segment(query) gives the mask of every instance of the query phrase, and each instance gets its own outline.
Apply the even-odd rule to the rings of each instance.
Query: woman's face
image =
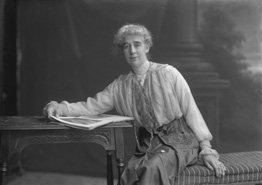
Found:
[[[144,64],[145,61],[147,61],[147,54],[149,51],[149,46],[146,44],[145,44],[143,36],[137,35],[127,35],[125,38],[123,46],[123,53],[125,58],[127,62],[131,67],[132,68],[137,68]]]

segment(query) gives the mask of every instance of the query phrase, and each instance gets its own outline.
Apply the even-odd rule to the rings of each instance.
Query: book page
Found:
[[[80,129],[84,129],[91,130],[98,127],[111,123],[116,122],[126,121],[135,120],[131,117],[128,117],[116,115],[102,114],[101,115],[89,116],[70,117],[58,117],[52,116],[51,118],[53,119],[60,124],[71,127]]]

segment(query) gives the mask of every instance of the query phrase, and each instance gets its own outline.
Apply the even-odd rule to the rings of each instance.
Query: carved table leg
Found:
[[[5,162],[1,163],[0,171],[1,175],[0,179],[1,177],[0,184],[3,185],[4,185],[5,180],[5,176],[7,172],[8,168],[7,169],[7,164],[8,163]]]
[[[118,175],[118,185],[121,185],[121,181],[119,180],[121,180],[121,176],[125,165],[124,163],[124,159],[122,158],[118,158],[117,161]]]
[[[0,134],[1,138],[0,145],[1,143],[0,147],[1,145],[0,152],[0,179],[1,177],[0,182],[1,183],[0,185],[4,185],[5,177],[5,176],[7,173],[8,167],[7,169],[8,165],[7,163],[9,158],[8,156],[9,154],[9,131],[1,131]]]
[[[120,183],[121,176],[124,168],[125,163],[124,165],[124,143],[123,132],[123,128],[116,128],[115,130],[115,134],[116,150],[116,157],[118,172],[118,185],[120,185],[121,181]]]
[[[17,159],[18,158],[17,164],[18,162],[18,171],[19,175],[23,175],[25,173],[25,169],[23,167],[22,163],[21,159],[22,161],[21,152],[19,152],[18,155]]]
[[[113,175],[112,160],[112,151],[106,151],[107,159],[107,185],[113,185]]]

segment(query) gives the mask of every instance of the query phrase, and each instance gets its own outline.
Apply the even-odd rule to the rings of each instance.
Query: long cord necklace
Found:
[[[150,68],[151,68],[152,62],[149,62],[149,66],[147,70],[145,71],[146,72],[141,75],[137,75],[135,74],[137,79],[141,85],[142,83],[143,85],[145,78],[145,77]]]

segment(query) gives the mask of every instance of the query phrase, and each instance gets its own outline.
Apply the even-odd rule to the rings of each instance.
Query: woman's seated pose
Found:
[[[219,160],[219,156],[217,152],[211,148],[210,141],[212,140],[212,136],[197,106],[187,83],[179,71],[174,67],[170,65],[153,62],[148,60],[148,54],[152,44],[152,36],[148,29],[142,25],[136,24],[127,24],[120,28],[115,35],[114,43],[120,48],[126,61],[129,65],[131,69],[129,73],[121,75],[94,97],[88,97],[86,101],[81,101],[74,103],[69,103],[65,101],[58,103],[54,101],[48,103],[44,109],[44,113],[47,117],[54,116],[72,116],[93,115],[102,114],[115,108],[120,115],[133,117],[135,119],[134,123],[135,133],[137,143],[135,153],[128,163],[121,177],[121,185],[168,185],[175,184],[180,172],[188,165],[195,163],[198,159],[202,159],[204,164],[219,177],[225,174],[225,167]]]

